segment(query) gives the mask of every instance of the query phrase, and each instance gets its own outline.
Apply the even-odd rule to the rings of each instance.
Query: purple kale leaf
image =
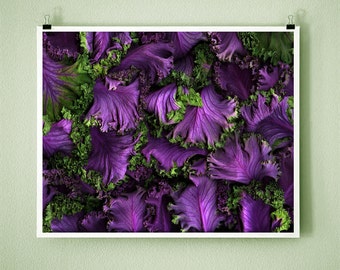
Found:
[[[263,66],[259,71],[258,89],[263,90],[268,90],[276,85],[280,78],[280,70],[278,66],[273,66],[275,67],[269,66]]]
[[[43,174],[43,192],[42,196],[43,204],[43,209],[45,209],[49,202],[52,200],[54,196],[58,194],[58,190],[57,187],[50,185],[49,180],[50,179],[46,178]]]
[[[281,173],[280,177],[278,181],[279,185],[283,189],[284,193],[285,202],[289,207],[293,208],[294,204],[294,147],[290,146],[281,151],[279,156]]]
[[[257,103],[250,106],[245,106],[241,108],[241,112],[243,117],[246,121],[246,129],[249,131],[259,133],[272,145],[273,145],[275,141],[280,139],[287,138],[292,139],[293,135],[293,126],[288,117],[287,113],[289,108],[288,101],[288,97],[286,97],[278,103],[278,98],[274,96],[270,104],[266,104],[266,99],[260,95],[258,97]]]
[[[258,95],[257,98],[256,104],[248,105],[243,106],[240,111],[243,117],[246,121],[246,130],[249,132],[255,132],[259,123],[264,119],[272,114],[274,109],[277,107],[279,101],[278,100],[278,96],[274,95],[269,105],[266,103],[266,99],[263,95]]]
[[[83,219],[84,214],[81,212],[71,215],[63,215],[61,219],[60,220],[56,218],[51,221],[51,230],[54,232],[77,232],[82,231],[80,224],[82,217]]]
[[[101,132],[98,128],[94,127],[91,129],[92,145],[92,149],[88,161],[87,169],[91,170],[95,170],[99,172],[103,175],[103,183],[106,185],[111,182],[115,183],[123,178],[126,172],[128,164],[128,159],[133,153],[134,144],[135,142],[132,135],[128,134],[122,136],[118,135],[113,132]]]
[[[177,59],[181,58],[188,54],[191,49],[198,43],[201,41],[206,40],[207,38],[205,34],[201,32],[173,32],[175,33],[170,33],[169,38],[172,43],[173,43],[174,51],[174,58]]]
[[[252,70],[248,68],[243,68],[245,69],[240,68],[237,64],[233,63],[223,63],[217,62],[214,67],[215,73],[215,81],[220,88],[230,95],[236,96],[242,100],[246,100],[254,90],[254,86],[252,80]]]
[[[140,71],[142,71],[148,82],[152,83],[157,82],[162,79],[166,77],[170,72],[173,67],[173,48],[170,43],[151,43],[131,49],[121,62],[119,66],[115,67],[112,71],[113,73],[118,72],[125,70],[128,70],[133,67],[137,68]]]
[[[232,138],[228,138],[223,149],[219,149],[208,157],[210,176],[212,179],[233,181],[245,184],[249,184],[253,180],[262,180],[266,177],[270,177],[276,179],[278,176],[278,167],[272,155],[270,146],[264,141],[260,142],[254,134],[248,139],[247,139],[243,145],[238,136]]]
[[[146,210],[145,195],[145,191],[141,189],[137,190],[137,191],[120,196],[121,197],[111,199],[110,205],[107,210],[107,213],[112,216],[111,220],[109,221],[108,226],[109,231],[113,230],[119,232],[138,232],[145,231],[143,224],[144,219]]]
[[[146,158],[149,163],[152,155],[159,163],[159,168],[168,171],[175,166],[175,165],[179,167],[183,166],[186,161],[192,157],[196,155],[200,155],[205,156],[207,153],[207,151],[196,147],[192,147],[186,148],[179,146],[180,145],[170,143],[167,139],[163,138],[155,138],[149,137],[148,143],[144,149],[143,148],[142,153]]]
[[[192,76],[194,67],[194,59],[192,55],[190,54],[189,54],[186,56],[176,60],[174,64],[174,70],[179,71],[183,73],[188,76]]]
[[[211,47],[220,61],[231,61],[233,56],[236,54],[244,55],[247,53],[237,35],[237,33],[233,32],[211,32],[210,35]]]
[[[130,37],[129,33],[125,32],[86,32],[86,47],[87,51],[91,54],[91,63],[96,63],[101,59],[109,56],[110,51],[114,50],[114,49],[118,50],[122,50],[121,44],[124,45],[130,45],[132,41],[131,37]]]
[[[58,122],[53,123],[48,133],[43,136],[43,154],[45,158],[49,158],[56,153],[61,153],[65,155],[70,155],[74,146],[72,140],[71,142],[70,136],[72,125],[72,121],[70,120],[63,119]]]
[[[216,197],[216,183],[207,177],[205,176],[191,176],[191,179],[194,184],[187,187],[178,195],[174,199],[174,204],[172,208],[178,217],[182,230],[187,231],[214,232],[223,218],[217,214]]]
[[[73,60],[77,58],[80,52],[80,42],[79,33],[75,32],[52,32],[46,33],[46,31],[43,35],[43,41],[44,47],[50,58],[56,61],[60,61],[67,57]]]
[[[76,88],[70,87],[72,85],[63,78],[72,76],[72,74],[65,71],[66,66],[60,63],[61,62],[56,62],[49,57],[45,51],[43,53],[43,114],[49,116],[51,120],[57,119],[63,105],[70,105],[76,98],[78,94]]]
[[[97,119],[101,122],[101,130],[105,132],[109,130],[115,130],[122,133],[130,129],[136,128],[139,120],[137,109],[139,95],[138,86],[138,80],[135,81],[127,86],[123,86],[118,83],[114,84],[112,79],[107,78],[105,86],[104,81],[98,80],[94,86],[94,102],[91,108],[87,114],[87,118],[93,117]]]
[[[188,106],[183,120],[177,124],[172,133],[172,138],[175,138],[179,136],[184,139],[186,143],[194,143],[192,144],[202,143],[212,145],[219,140],[221,135],[224,130],[230,128],[234,124],[228,123],[229,118],[236,116],[236,102],[233,100],[226,100],[221,96],[215,92],[214,87],[211,85],[202,89],[201,95],[203,107],[192,106]]]
[[[171,217],[170,213],[168,209],[168,204],[172,201],[171,197],[173,192],[169,184],[164,181],[160,181],[157,185],[150,187],[145,201],[147,205],[147,213],[145,219],[144,226],[151,232],[168,232],[172,231],[173,225],[171,221]]]
[[[242,198],[240,202],[241,208],[240,216],[242,221],[243,227],[243,232],[270,232],[272,227],[271,219],[270,214],[271,207],[265,204],[261,199],[255,200],[249,195],[244,193]]]
[[[168,119],[167,114],[173,111],[180,109],[180,107],[176,102],[175,98],[177,91],[177,86],[174,82],[156,91],[149,94],[145,99],[147,110],[147,111],[152,112],[156,115],[161,123],[166,124],[173,124],[174,121]]]
[[[107,230],[107,225],[108,221],[107,217],[104,212],[98,211],[100,212],[94,211],[92,211],[84,216],[84,217],[80,224],[85,231],[90,232],[106,232]]]

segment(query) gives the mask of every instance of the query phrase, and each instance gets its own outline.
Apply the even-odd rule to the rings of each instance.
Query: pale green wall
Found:
[[[38,0],[34,1],[2,0],[0,7],[0,58],[0,134],[1,138],[0,159],[0,229],[1,235],[0,269],[97,269],[101,267],[110,269],[340,269],[340,252],[339,227],[340,168],[339,147],[340,143],[339,40],[339,0],[308,0],[282,1],[264,0],[260,1],[240,0],[229,1],[223,0],[208,1],[180,0],[154,1],[130,0],[73,1],[67,0],[54,1]],[[50,14],[54,25],[129,25],[285,25],[288,14],[294,14],[301,29],[301,239],[106,239],[37,239],[35,235],[36,209],[36,26],[42,24],[44,14]]]

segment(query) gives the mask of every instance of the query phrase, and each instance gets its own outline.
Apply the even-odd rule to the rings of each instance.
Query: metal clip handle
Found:
[[[286,24],[286,29],[295,29],[295,25],[293,20],[294,18],[294,16],[293,15],[289,15],[288,18],[289,21],[287,25]]]
[[[45,24],[43,24],[43,29],[46,30],[51,30],[52,26],[49,22],[50,16],[48,15],[46,15],[44,16],[45,20]]]

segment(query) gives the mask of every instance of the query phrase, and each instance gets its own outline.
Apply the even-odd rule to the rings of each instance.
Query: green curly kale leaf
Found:
[[[293,62],[293,32],[241,32],[238,35],[244,46],[253,56],[258,57],[275,65],[280,61],[290,64]]]

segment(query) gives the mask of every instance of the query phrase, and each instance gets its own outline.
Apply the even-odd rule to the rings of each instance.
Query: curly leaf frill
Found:
[[[50,58],[56,61],[60,61],[64,59],[64,57],[75,60],[78,56],[80,52],[80,40],[78,32],[52,32],[46,33],[46,31],[43,35],[43,44]]]
[[[258,70],[258,75],[257,90],[268,90],[272,88],[279,89],[281,93],[285,96],[293,96],[293,72],[291,67],[287,64],[280,62],[276,66],[270,65],[266,65],[262,67]]]
[[[75,198],[79,196],[85,195],[92,195],[96,194],[95,189],[88,184],[82,181],[80,177],[76,176],[70,176],[66,174],[64,170],[58,169],[52,169],[48,170],[44,169],[43,172],[43,208],[45,209],[48,203],[52,201],[53,198],[57,195],[65,195],[70,198]]]
[[[258,94],[256,103],[251,105],[245,105],[240,109],[242,116],[246,121],[246,131],[251,132],[255,132],[259,123],[266,118],[271,115],[276,108],[279,102],[278,97],[279,96],[274,95],[270,103],[266,103],[266,97],[263,96]]]
[[[54,196],[58,194],[58,189],[55,187],[50,185],[48,178],[45,178],[43,174],[43,208],[44,210],[48,204],[53,198]]]
[[[275,85],[278,81],[280,77],[280,72],[279,67],[275,66],[274,67],[268,66],[263,66],[259,71],[258,89],[263,90],[268,90],[273,87],[275,86]]]

